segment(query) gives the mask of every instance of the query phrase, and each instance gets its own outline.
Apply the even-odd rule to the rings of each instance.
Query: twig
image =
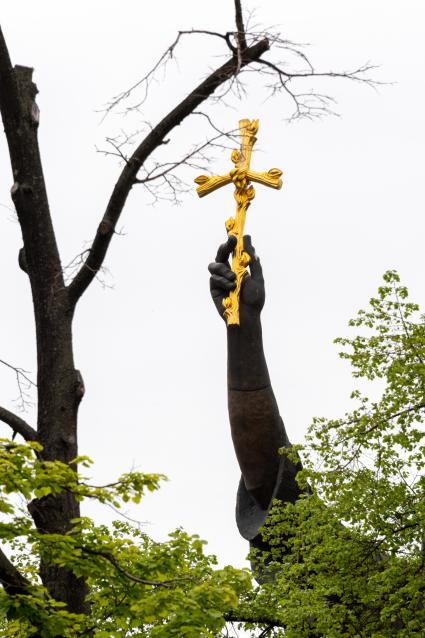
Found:
[[[113,555],[107,552],[104,552],[86,547],[78,547],[85,553],[102,557],[115,567],[116,570],[130,580],[137,583],[154,587],[163,587],[169,589],[171,589],[175,583],[181,580],[187,580],[185,579],[178,579],[166,581],[154,581],[137,577],[121,567]]]
[[[18,410],[24,412],[26,408],[32,405],[32,402],[28,391],[32,385],[32,387],[37,387],[36,383],[32,381],[30,377],[27,376],[28,372],[22,368],[14,366],[11,364],[1,359],[0,360],[0,364],[4,365],[15,372],[17,385],[18,385],[19,395],[15,401],[17,404]]]
[[[192,29],[188,30],[180,30],[172,43],[160,57],[150,70],[139,80],[128,89],[116,95],[106,107],[102,120],[125,99],[129,97],[132,92],[141,86],[145,85],[144,97],[136,104],[132,106],[129,110],[134,110],[138,108],[143,104],[147,97],[149,86],[159,68],[166,64],[174,56],[174,52],[182,36],[198,34],[199,35],[207,35],[220,38],[225,41],[232,53],[236,50],[230,41],[231,31],[225,34],[203,29]]]

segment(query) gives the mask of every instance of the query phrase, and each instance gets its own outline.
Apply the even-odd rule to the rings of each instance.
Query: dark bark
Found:
[[[243,17],[242,8],[240,0],[235,0],[235,19],[237,30],[237,35],[238,47],[241,52],[246,49],[247,45],[245,34],[245,29],[243,21]]]
[[[7,140],[13,175],[13,185],[11,191],[22,233],[23,245],[19,257],[19,264],[28,275],[31,287],[34,311],[37,348],[37,386],[38,398],[37,439],[43,446],[41,458],[69,463],[78,455],[77,438],[77,421],[78,407],[84,390],[80,374],[74,367],[72,339],[72,320],[76,303],[96,275],[103,262],[119,218],[140,168],[155,149],[163,142],[165,137],[222,84],[248,64],[258,60],[269,47],[268,39],[264,39],[241,51],[240,45],[228,61],[217,69],[168,114],[159,123],[141,143],[125,166],[114,188],[87,259],[69,287],[65,286],[60,259],[51,217],[37,138],[39,112],[35,100],[37,89],[32,80],[32,68],[12,66],[3,34],[0,29],[0,109]],[[67,533],[71,527],[71,520],[80,516],[79,504],[72,495],[65,493],[33,501],[28,508],[38,529],[44,533]],[[40,572],[43,583],[53,597],[66,603],[71,612],[87,613],[85,582],[66,570],[50,564],[47,556],[42,556]],[[0,418],[28,440],[34,437],[35,431],[4,410]]]
[[[19,434],[27,441],[37,441],[37,432],[28,424],[21,418],[8,410],[0,406],[0,420],[10,426],[15,434]]]
[[[77,416],[79,403],[81,399],[81,376],[74,366],[72,347],[72,315],[69,310],[65,294],[65,301],[55,303],[56,312],[47,316],[37,317],[38,371],[38,393],[39,399],[38,422],[38,440],[43,446],[42,457],[49,460],[57,460],[68,463],[78,455],[77,436]],[[29,508],[31,514],[38,529],[43,532],[65,534],[71,529],[71,520],[80,516],[80,505],[70,493],[62,493],[32,502]],[[44,584],[56,599],[66,602],[70,610],[79,613],[89,611],[84,601],[87,592],[84,582],[66,570],[50,565],[46,559],[41,563],[40,574]]]
[[[0,549],[0,583],[4,588],[7,593],[11,595],[24,593],[29,583],[19,572]]]
[[[19,572],[0,549],[0,582],[7,594],[11,596],[28,594],[31,585]],[[32,638],[42,638],[43,634],[42,627],[39,627],[39,630],[36,629],[35,633],[31,634]]]

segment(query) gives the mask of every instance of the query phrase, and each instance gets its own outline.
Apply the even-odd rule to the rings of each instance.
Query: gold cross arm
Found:
[[[226,228],[229,234],[236,236],[237,241],[232,258],[232,269],[236,276],[236,289],[230,292],[229,296],[223,299],[224,313],[228,325],[240,325],[239,312],[239,302],[241,286],[251,257],[243,249],[243,235],[247,209],[256,194],[251,182],[258,183],[276,189],[280,189],[282,185],[281,175],[282,171],[276,167],[264,172],[257,172],[250,169],[250,161],[253,147],[256,141],[256,134],[258,130],[258,120],[242,119],[239,124],[241,143],[240,150],[233,149],[231,156],[234,167],[229,173],[223,176],[210,176],[202,175],[196,178],[197,190],[199,197],[203,197],[218,189],[231,183],[235,185],[234,197],[236,201],[236,216],[229,218],[226,222]]]
[[[197,194],[201,198],[224,186],[225,186],[233,182],[231,172],[223,176],[206,176],[202,175],[193,180],[199,185],[196,190]],[[247,171],[247,177],[250,182],[254,182],[279,190],[282,186],[282,181],[280,178],[283,172],[279,170],[281,169],[273,168],[265,172],[260,173],[250,170]]]

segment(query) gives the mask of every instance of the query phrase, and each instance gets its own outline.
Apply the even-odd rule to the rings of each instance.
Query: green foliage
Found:
[[[269,569],[275,572],[275,581],[247,598],[246,608],[253,618],[265,613],[285,627],[285,638],[307,636],[346,637],[350,636],[403,637],[423,636],[425,623],[425,529],[424,470],[425,454],[423,421],[425,405],[425,323],[417,305],[409,302],[406,288],[400,285],[398,274],[392,271],[384,274],[384,284],[370,303],[369,309],[360,311],[349,325],[362,332],[353,338],[336,339],[344,349],[340,356],[351,363],[354,377],[373,382],[380,392],[380,400],[371,400],[356,390],[351,394],[355,407],[340,420],[315,419],[309,430],[305,445],[283,452],[292,455],[300,453],[304,460],[304,470],[297,476],[302,486],[310,485],[313,491],[293,505],[276,504],[264,533],[272,549]]]
[[[425,503],[424,498],[425,322],[395,272],[388,272],[376,298],[349,323],[360,335],[338,340],[342,358],[350,362],[354,378],[371,382],[374,395],[379,391],[380,399],[370,399],[356,389],[352,394],[353,409],[340,419],[314,419],[304,445],[281,451],[294,458],[301,454],[305,465],[298,478],[306,493],[296,504],[275,503],[263,534],[271,550],[253,557],[268,581],[253,589],[249,573],[229,567],[217,570],[215,558],[204,553],[204,542],[177,529],[166,542],[158,543],[131,524],[120,522],[100,527],[88,518],[77,519],[68,534],[39,534],[27,513],[26,504],[34,498],[53,498],[63,490],[116,507],[129,500],[138,503],[146,492],[156,490],[164,477],[130,472],[108,486],[94,486],[72,466],[40,460],[38,445],[0,441],[0,538],[11,547],[14,563],[31,583],[25,594],[12,596],[0,591],[0,610],[5,619],[2,636],[13,638],[32,636],[74,638],[88,635],[98,638],[141,636],[159,638],[173,636],[190,638],[227,636],[226,621],[234,621],[253,636],[283,636],[287,638],[410,637],[424,636],[425,616]],[[87,579],[90,589],[91,616],[87,618],[74,616],[50,597],[38,581],[37,567],[40,556]],[[74,460],[85,470],[90,466],[87,458]]]
[[[44,638],[85,636],[89,634],[95,638],[134,636],[151,636],[157,638],[168,636],[207,637],[216,635],[225,624],[224,615],[237,607],[239,596],[251,588],[251,580],[248,572],[228,567],[216,570],[216,559],[203,553],[204,542],[179,530],[169,535],[168,542],[158,543],[136,527],[119,521],[109,527],[97,525],[89,518],[74,519],[72,529],[66,534],[42,534],[36,530],[26,510],[26,504],[34,498],[53,498],[63,490],[72,492],[80,499],[89,498],[118,507],[129,499],[138,504],[146,492],[157,489],[162,476],[133,472],[122,476],[115,482],[103,487],[89,485],[85,477],[76,473],[74,464],[69,466],[57,461],[47,462],[39,459],[40,446],[35,443],[17,444],[3,439],[0,443],[0,488],[2,492],[1,509],[3,516],[0,522],[0,540],[9,543],[14,555],[13,562],[31,583],[24,594],[11,596],[0,590],[0,612],[6,620],[1,636],[17,638],[36,634]],[[62,605],[51,599],[37,578],[37,564],[40,556],[57,566],[64,567],[87,580],[90,590],[91,617],[71,615]],[[74,461],[87,468],[90,463],[85,457]]]

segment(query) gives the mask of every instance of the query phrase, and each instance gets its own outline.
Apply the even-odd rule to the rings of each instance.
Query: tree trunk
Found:
[[[31,286],[35,318],[37,349],[38,418],[37,437],[43,448],[41,457],[46,460],[56,460],[68,463],[77,456],[77,411],[83,392],[81,377],[74,367],[72,343],[72,322],[74,305],[69,302],[69,295],[65,283],[49,207],[38,142],[39,111],[35,99],[37,88],[32,79],[32,68],[12,65],[5,41],[0,29],[0,108],[8,143],[13,175],[12,195],[21,228],[24,247],[20,256],[20,264],[28,275]],[[72,527],[71,521],[80,515],[79,504],[71,494],[63,493],[35,500],[28,507],[38,529],[44,533],[67,533]],[[89,610],[85,602],[86,586],[83,580],[64,569],[50,564],[48,552],[41,557],[40,575],[43,583],[54,598],[64,602],[72,613],[85,613]]]
[[[41,308],[37,303],[36,322],[38,362],[38,440],[43,445],[42,458],[46,460],[56,460],[69,463],[78,456],[77,437],[77,419],[78,407],[84,392],[81,375],[74,367],[72,343],[72,310],[68,302],[68,295],[66,289],[53,291],[50,308]],[[71,520],[80,516],[80,505],[71,494],[64,492],[58,495],[46,497],[32,502],[29,508],[38,529],[45,533],[67,533],[72,527]],[[87,589],[84,580],[76,577],[70,572],[57,566],[50,564],[46,554],[41,561],[40,574],[43,583],[55,599],[65,602],[69,610],[76,613],[88,613],[88,608],[85,599]]]
[[[31,286],[35,318],[37,345],[38,409],[37,439],[43,446],[41,457],[46,460],[55,460],[70,463],[77,455],[77,412],[84,390],[80,373],[74,367],[72,340],[72,322],[75,305],[94,278],[102,265],[117,223],[140,168],[155,149],[163,143],[165,137],[189,115],[221,85],[235,75],[245,66],[260,59],[270,46],[266,37],[246,48],[239,11],[238,39],[239,43],[238,51],[230,43],[231,57],[204,80],[154,127],[139,145],[124,168],[113,190],[108,206],[86,260],[71,284],[66,287],[51,217],[38,144],[39,111],[35,99],[38,87],[32,82],[32,68],[12,65],[6,43],[0,28],[0,109],[8,144],[13,176],[12,196],[22,232],[23,244],[19,257],[19,264],[28,275]],[[79,504],[69,492],[34,500],[28,508],[39,531],[48,534],[67,534],[72,528],[71,520],[80,516]],[[52,565],[47,551],[42,552],[40,574],[43,583],[54,598],[65,603],[71,612],[88,613],[89,609],[85,599],[87,592],[86,583],[64,568]],[[21,431],[28,434],[32,429],[20,422]]]

